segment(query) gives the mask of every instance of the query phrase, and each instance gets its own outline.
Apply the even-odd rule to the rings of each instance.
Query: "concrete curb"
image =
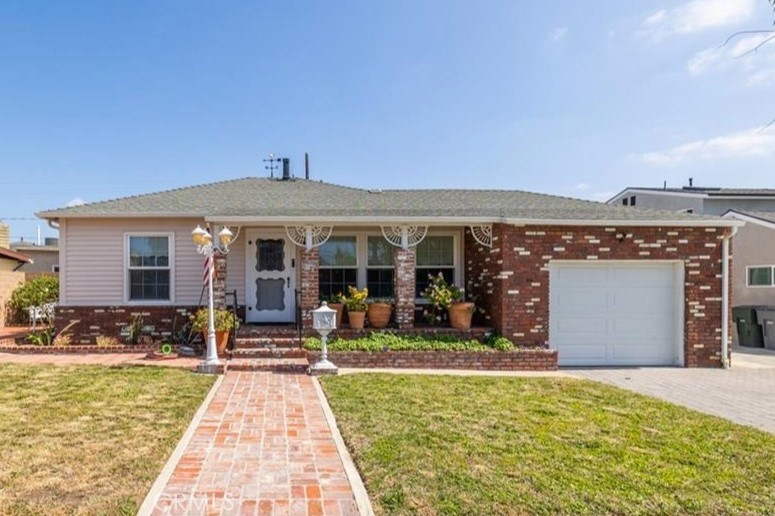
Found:
[[[322,406],[325,417],[331,431],[336,447],[352,489],[356,504],[360,515],[373,516],[374,512],[369,497],[359,473],[349,453],[336,423],[335,417],[319,382],[316,377],[312,377],[312,381]]]
[[[204,400],[195,414],[186,430],[146,496],[137,513],[138,516],[142,516],[151,515],[155,505],[168,482],[185,450],[207,410],[211,402],[225,377],[224,375],[219,375]]]

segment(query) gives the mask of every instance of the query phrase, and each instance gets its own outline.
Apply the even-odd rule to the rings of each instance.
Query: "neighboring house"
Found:
[[[0,271],[19,271],[24,265],[33,263],[33,259],[28,256],[19,252],[9,249],[0,247]]]
[[[691,180],[689,186],[678,188],[658,188],[628,187],[607,201],[609,204],[671,211],[720,216],[729,210],[750,211],[775,211],[775,189],[751,189],[696,187],[691,185]]]
[[[38,245],[32,242],[22,241],[15,242],[10,244],[10,248],[18,252],[20,252],[32,258],[33,263],[25,264],[20,270],[24,272],[47,273],[59,273],[59,251],[58,238],[45,238],[43,245]]]
[[[767,212],[744,212],[730,209],[723,217],[727,218],[745,221],[746,225],[738,229],[733,239],[733,279],[732,298],[733,306],[758,305],[775,307],[775,211]]]
[[[201,303],[203,260],[191,243],[191,231],[198,225],[209,225],[214,235],[225,225],[237,235],[228,254],[217,262],[216,296],[223,299],[225,291],[236,291],[241,316],[249,323],[294,323],[298,312],[305,331],[311,331],[311,312],[322,298],[345,290],[350,284],[368,288],[373,296],[393,296],[396,300],[395,325],[408,331],[424,322],[419,314],[423,301],[419,295],[431,274],[440,274],[462,287],[482,311],[478,323],[492,328],[521,346],[558,348],[560,365],[653,365],[720,366],[723,328],[727,327],[722,286],[728,235],[741,221],[664,211],[634,210],[599,203],[517,191],[487,190],[367,190],[302,179],[244,178],[38,213],[60,229],[60,301],[57,322],[82,321],[75,329],[78,341],[113,333],[135,316],[143,316],[143,323],[171,329],[172,321]]]

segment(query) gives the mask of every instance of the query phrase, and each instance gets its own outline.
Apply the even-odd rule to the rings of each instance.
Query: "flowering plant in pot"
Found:
[[[330,298],[325,296],[320,296],[320,303],[327,302],[327,306],[332,309],[336,311],[336,328],[338,329],[342,327],[343,318],[345,305],[344,304],[344,296],[341,292],[331,296]]]
[[[352,286],[348,286],[348,295],[343,299],[347,310],[350,327],[356,329],[361,329],[364,327],[364,323],[367,306],[366,300],[368,296],[368,289],[366,288],[360,290]]]
[[[430,284],[420,295],[429,301],[429,310],[425,310],[426,321],[434,325],[439,325],[448,320],[452,327],[458,329],[470,329],[475,303],[465,301],[463,292],[458,286],[448,283],[441,272],[435,276],[429,276]]]
[[[239,327],[239,320],[231,311],[224,309],[214,309],[213,314],[217,349],[218,353],[223,353],[226,348],[230,331]],[[207,342],[207,337],[209,312],[207,308],[200,308],[193,314],[189,318],[191,322],[192,332],[202,332],[205,342]]]
[[[393,309],[393,299],[389,298],[374,298],[368,301],[367,316],[370,326],[374,328],[384,328],[389,324]]]

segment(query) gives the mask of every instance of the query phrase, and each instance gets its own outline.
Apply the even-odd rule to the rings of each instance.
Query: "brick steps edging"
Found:
[[[107,346],[99,347],[95,345],[40,346],[32,345],[0,345],[0,353],[29,354],[103,354],[126,353],[147,353],[161,350],[159,345],[133,345]],[[173,352],[178,352],[178,346],[173,346]]]
[[[363,351],[329,352],[328,357],[337,367],[368,368],[406,368],[439,369],[495,370],[508,371],[557,371],[557,351],[545,349],[519,349],[512,351],[390,351],[367,352]],[[307,351],[310,364],[316,363],[320,356],[320,351]]]

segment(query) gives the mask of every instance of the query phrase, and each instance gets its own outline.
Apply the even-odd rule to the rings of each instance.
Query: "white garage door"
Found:
[[[677,365],[681,361],[679,350],[681,315],[682,282],[678,264],[658,262],[601,262],[574,263],[552,262],[550,266],[550,348],[558,350],[559,364],[565,366],[633,365]]]

